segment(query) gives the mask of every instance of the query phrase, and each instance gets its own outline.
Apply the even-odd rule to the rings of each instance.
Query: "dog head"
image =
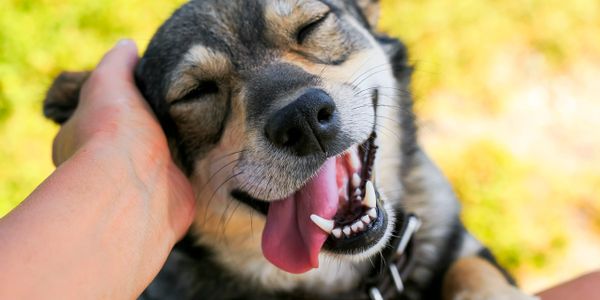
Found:
[[[398,151],[397,142],[379,148],[377,136],[395,134],[397,125],[388,121],[399,115],[393,111],[398,88],[388,54],[371,29],[376,19],[377,1],[308,0],[259,0],[237,1],[197,0],[184,5],[165,23],[152,40],[135,73],[139,87],[156,112],[170,138],[175,155],[192,180],[196,190],[199,210],[195,228],[203,244],[249,250],[259,244],[249,241],[256,232],[262,232],[262,250],[266,258],[280,268],[292,273],[302,273],[318,266],[321,254],[350,260],[363,259],[380,252],[389,238],[394,220],[393,209],[388,205],[381,188],[399,174],[386,174],[387,179],[374,179],[383,155]],[[391,156],[385,164],[397,164]]]
[[[193,230],[200,243],[212,249],[222,263],[243,273],[250,274],[263,272],[269,262],[290,273],[304,273],[335,258],[334,266],[347,265],[354,270],[366,259],[380,252],[389,240],[395,219],[394,208],[401,198],[400,167],[404,145],[411,145],[410,130],[400,131],[400,125],[411,126],[409,100],[403,91],[407,86],[404,48],[397,41],[377,37],[372,29],[377,19],[378,3],[374,0],[250,0],[240,1],[196,0],[183,5],[158,31],[136,69],[137,84],[159,118],[169,139],[174,157],[191,179],[198,201],[197,219]],[[87,76],[66,72],[57,79],[48,94],[44,107],[46,115],[58,122],[65,121],[75,108],[80,86]]]

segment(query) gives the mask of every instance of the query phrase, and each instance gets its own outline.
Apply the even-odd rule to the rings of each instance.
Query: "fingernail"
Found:
[[[133,42],[132,40],[128,39],[122,39],[118,41],[115,47],[122,47],[127,45],[131,45]]]

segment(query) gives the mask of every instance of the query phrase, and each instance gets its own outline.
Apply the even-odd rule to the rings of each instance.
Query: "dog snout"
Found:
[[[293,102],[276,112],[268,119],[265,130],[265,133],[268,139],[272,144],[281,149],[287,150],[299,156],[307,156],[319,153],[328,153],[331,149],[340,129],[339,118],[335,103],[331,97],[324,91],[317,89],[310,89]]]

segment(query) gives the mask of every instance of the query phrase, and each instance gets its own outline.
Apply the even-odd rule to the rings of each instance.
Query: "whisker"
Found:
[[[350,84],[354,86],[358,86],[360,84],[355,84],[356,82],[364,76],[371,72],[378,69],[378,68],[387,67],[385,68],[389,67],[389,63],[382,63],[384,64],[377,65],[366,70],[362,73],[356,78],[352,80]]]
[[[233,179],[242,174],[243,174],[243,170],[242,172],[234,174],[229,177],[218,186],[213,192],[207,204],[205,212],[204,221],[205,223],[207,220],[207,216],[209,208],[216,194],[219,190],[221,188],[228,182]]]
[[[210,182],[216,177],[216,175],[224,170],[229,166],[240,161],[240,159],[234,159],[234,160],[226,164],[216,171],[210,176],[208,180],[199,190],[196,194],[196,200],[204,190],[205,188],[209,186]],[[209,201],[206,206],[205,214],[204,219],[204,223],[206,222],[207,214],[210,203],[210,201]],[[212,201],[212,196],[211,199]]]
[[[406,88],[398,87],[379,86],[378,86],[374,87],[365,88],[362,92],[367,91],[373,89],[385,89],[394,90],[400,92],[410,93],[410,90]]]
[[[383,131],[380,132],[383,134],[392,134],[398,141],[402,142],[402,138],[396,133],[392,130],[380,124],[376,124],[376,127],[383,130],[384,129],[388,131],[388,133],[385,132]]]
[[[215,159],[210,163],[213,164],[223,159],[237,154],[242,154],[240,153],[246,152],[245,148],[244,150],[233,152],[219,157]]]
[[[223,229],[222,234],[226,236],[226,230],[227,226],[233,217],[239,207],[242,203],[243,202],[236,201],[237,203],[232,212],[225,222],[224,226],[223,224]]]
[[[380,73],[382,73],[388,71],[392,69],[393,68],[389,67],[381,70],[374,71],[370,74],[364,78],[359,82],[357,83],[353,83],[353,86],[359,86],[363,83],[368,79]]]
[[[354,77],[371,59],[375,54],[376,53],[371,53],[363,62],[348,78],[349,81],[352,82],[355,80]]]

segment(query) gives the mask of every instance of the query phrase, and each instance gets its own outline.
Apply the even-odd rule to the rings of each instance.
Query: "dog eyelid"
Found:
[[[182,92],[183,96],[171,102],[170,105],[175,105],[179,104],[188,103],[192,101],[200,100],[207,96],[218,94],[220,90],[218,85],[216,81],[208,80],[204,80],[206,81],[201,81],[195,86],[184,93]]]
[[[298,30],[296,34],[296,39],[298,43],[299,44],[303,44],[303,42],[307,39],[309,35],[313,32],[328,18],[331,13],[331,11],[329,10],[315,17],[305,24],[301,26]]]

